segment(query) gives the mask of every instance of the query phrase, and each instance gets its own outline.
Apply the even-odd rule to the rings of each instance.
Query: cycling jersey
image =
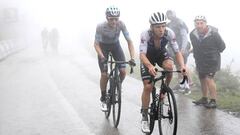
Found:
[[[176,41],[176,38],[174,32],[170,29],[166,27],[166,29],[164,35],[161,39],[160,43],[161,45],[159,49],[155,49],[155,51],[165,53],[167,53],[166,49],[166,45],[169,44],[169,45],[173,50],[175,53],[179,51],[178,45]],[[140,48],[140,53],[144,53],[148,55],[148,54],[151,55],[151,52],[148,52],[148,49],[154,47],[153,38],[153,34],[151,30],[146,30],[148,31],[144,31],[141,35],[141,40],[139,50]],[[155,57],[157,57],[156,55]]]
[[[117,26],[113,28],[109,26],[107,22],[102,23],[97,26],[96,30],[95,39],[95,43],[112,44],[117,43],[119,39],[120,34],[121,30],[126,40],[131,40],[129,34],[129,33],[125,25],[122,21],[119,20],[117,23]]]
[[[178,45],[176,41],[174,32],[171,29],[167,28],[166,29],[164,35],[160,40],[160,48],[156,48],[154,45],[153,36],[153,34],[151,30],[144,31],[141,35],[141,40],[139,50],[140,48],[140,53],[144,53],[152,65],[156,66],[156,62],[161,68],[164,60],[168,59],[172,59],[171,58],[167,51],[166,46],[168,45],[173,49],[175,53],[179,52],[179,50]],[[151,79],[151,76],[149,72],[148,73],[148,69],[142,62],[140,66],[141,68],[141,72],[142,80]]]

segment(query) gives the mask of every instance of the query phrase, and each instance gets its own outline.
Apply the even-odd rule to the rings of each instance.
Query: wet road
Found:
[[[123,98],[121,119],[118,129],[114,128],[112,122],[112,115],[107,121],[99,108],[99,98],[100,94],[99,87],[99,71],[96,58],[92,57],[89,52],[84,49],[78,49],[68,50],[66,49],[56,56],[49,53],[44,54],[39,47],[30,47],[25,50],[9,57],[0,63],[0,135],[91,135],[141,135],[140,124],[140,97],[142,89],[141,82],[131,77],[127,77],[123,84]],[[206,109],[192,104],[191,100],[181,95],[177,95],[179,120],[178,131],[178,135],[239,135],[240,119],[234,117],[224,112],[217,110]],[[154,131],[153,135],[157,135],[157,131]]]

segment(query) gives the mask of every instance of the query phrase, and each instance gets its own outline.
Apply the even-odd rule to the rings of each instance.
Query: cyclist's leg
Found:
[[[101,101],[104,101],[105,100],[106,92],[106,88],[108,80],[108,78],[107,69],[104,69],[104,63],[102,63],[100,58],[98,55],[98,62],[101,73],[100,82],[101,97]],[[101,44],[100,46],[102,50],[103,54],[105,58],[108,58],[109,52],[109,50]]]
[[[173,61],[170,59],[166,59],[165,61],[164,59],[162,66],[164,69],[165,70],[172,71],[173,69]],[[172,77],[172,73],[169,73],[166,78],[166,84],[169,85],[171,81]]]
[[[167,54],[168,55],[164,54],[166,55],[162,55],[160,59],[158,59],[157,64],[165,70],[172,71],[173,69],[173,64],[174,66],[172,58]],[[171,81],[172,77],[172,73],[169,73],[166,78],[166,84],[169,85]]]
[[[141,74],[144,87],[143,89],[141,98],[142,102],[141,112],[142,114],[142,123],[141,121],[142,127],[142,131],[145,132],[150,132],[150,129],[148,121],[148,111],[150,100],[150,95],[153,88],[152,84],[149,84],[149,80],[151,79],[151,76],[149,72],[148,71],[147,67],[145,66],[141,63],[140,66],[141,70]]]
[[[113,47],[111,51],[113,56],[114,60],[119,61],[125,61],[125,56],[119,42],[118,41],[114,47]],[[120,72],[120,76],[121,82],[125,79],[126,73],[126,64],[120,64],[119,67]]]

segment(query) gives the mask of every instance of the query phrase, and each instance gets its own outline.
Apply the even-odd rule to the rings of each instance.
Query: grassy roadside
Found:
[[[217,99],[218,109],[220,109],[229,113],[230,114],[231,114],[237,117],[240,117],[240,92],[236,93],[220,91],[218,91],[218,96],[217,94],[218,98]],[[194,87],[190,88],[192,89],[192,93],[186,97],[193,98],[191,99],[196,100],[200,98],[201,98],[201,93],[200,88]]]

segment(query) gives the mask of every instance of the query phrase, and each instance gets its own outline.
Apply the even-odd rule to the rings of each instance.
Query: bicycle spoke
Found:
[[[106,99],[107,107],[107,111],[105,113],[105,117],[108,118],[111,112],[111,107],[112,101],[111,96],[111,92],[113,88],[113,80],[114,79],[110,78],[107,85],[107,92]]]
[[[113,118],[114,126],[117,127],[119,123],[120,119],[121,107],[121,85],[120,81],[118,81],[117,86],[114,92],[113,103]]]
[[[167,92],[165,95],[165,97],[160,106],[159,125],[159,129],[160,135],[175,135],[177,130],[177,108],[175,98],[172,91],[171,92]]]

